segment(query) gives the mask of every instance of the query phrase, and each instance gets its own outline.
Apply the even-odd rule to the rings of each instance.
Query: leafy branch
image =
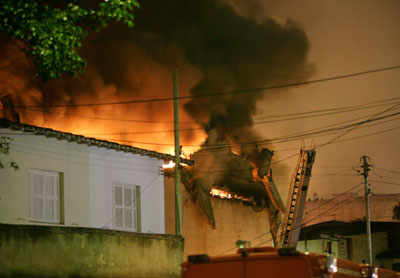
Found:
[[[34,0],[2,0],[0,4],[0,33],[10,38],[19,40],[23,45],[21,49],[25,54],[27,58],[33,61],[36,71],[36,76],[44,81],[60,77],[64,73],[73,76],[83,73],[86,63],[84,59],[79,55],[78,50],[82,45],[82,41],[86,39],[89,28],[99,31],[99,26],[106,27],[109,21],[121,22],[129,27],[133,27],[133,8],[140,8],[137,0],[103,0],[93,8],[84,8],[75,1],[64,1]]]
[[[9,155],[10,144],[11,138],[7,137],[0,137],[0,156],[1,154],[5,155]],[[10,167],[14,169],[14,170],[18,170],[19,168],[19,167],[16,162],[12,161],[5,164],[0,159],[0,169],[8,168]]]

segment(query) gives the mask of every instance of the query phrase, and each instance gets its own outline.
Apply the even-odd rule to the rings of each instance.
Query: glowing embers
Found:
[[[210,195],[217,198],[231,200],[237,200],[242,202],[246,204],[247,205],[255,205],[253,198],[247,198],[228,191],[216,189],[214,188],[210,190]]]
[[[235,194],[231,193],[230,192],[216,189],[211,189],[210,194],[211,196],[218,197],[224,199],[236,199],[240,200],[243,199],[242,197]]]

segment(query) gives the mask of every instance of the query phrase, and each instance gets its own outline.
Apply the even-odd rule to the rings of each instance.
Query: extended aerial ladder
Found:
[[[311,176],[311,172],[315,157],[316,152],[314,148],[306,150],[301,147],[297,164],[292,179],[288,194],[287,206],[286,208],[287,212],[285,216],[285,221],[283,222],[280,243],[280,247],[284,248],[295,247],[297,243],[300,233],[301,224],[309,183]]]

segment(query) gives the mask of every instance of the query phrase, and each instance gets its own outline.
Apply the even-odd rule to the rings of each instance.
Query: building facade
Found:
[[[0,170],[0,223],[11,224],[58,225],[109,229],[126,231],[164,234],[165,230],[164,213],[164,193],[162,165],[173,157],[168,155],[110,142],[23,124],[2,119],[0,123],[0,136],[9,143],[9,155],[1,155],[1,160],[6,167]],[[7,166],[11,160],[18,165],[19,171]]]

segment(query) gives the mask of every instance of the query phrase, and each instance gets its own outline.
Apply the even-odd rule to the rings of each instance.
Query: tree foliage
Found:
[[[108,21],[121,22],[133,28],[133,9],[139,7],[138,1],[134,0],[100,0],[95,4],[91,5],[86,3],[80,4],[76,1],[34,0],[0,0],[0,33],[9,38],[22,42],[22,50],[28,59],[32,60],[35,67],[37,77],[43,80],[58,78],[64,73],[75,76],[83,72],[86,62],[79,54],[78,50],[86,38],[89,29],[100,30],[97,28],[107,26]]]
[[[399,202],[393,207],[393,211],[391,212],[393,212],[392,219],[395,220],[400,220],[400,202]]]
[[[7,137],[0,137],[0,155],[8,155],[9,153],[10,143],[11,139]],[[12,161],[9,162],[5,164],[0,159],[0,169],[9,168],[13,168],[14,170],[18,170],[19,168],[16,162]]]

